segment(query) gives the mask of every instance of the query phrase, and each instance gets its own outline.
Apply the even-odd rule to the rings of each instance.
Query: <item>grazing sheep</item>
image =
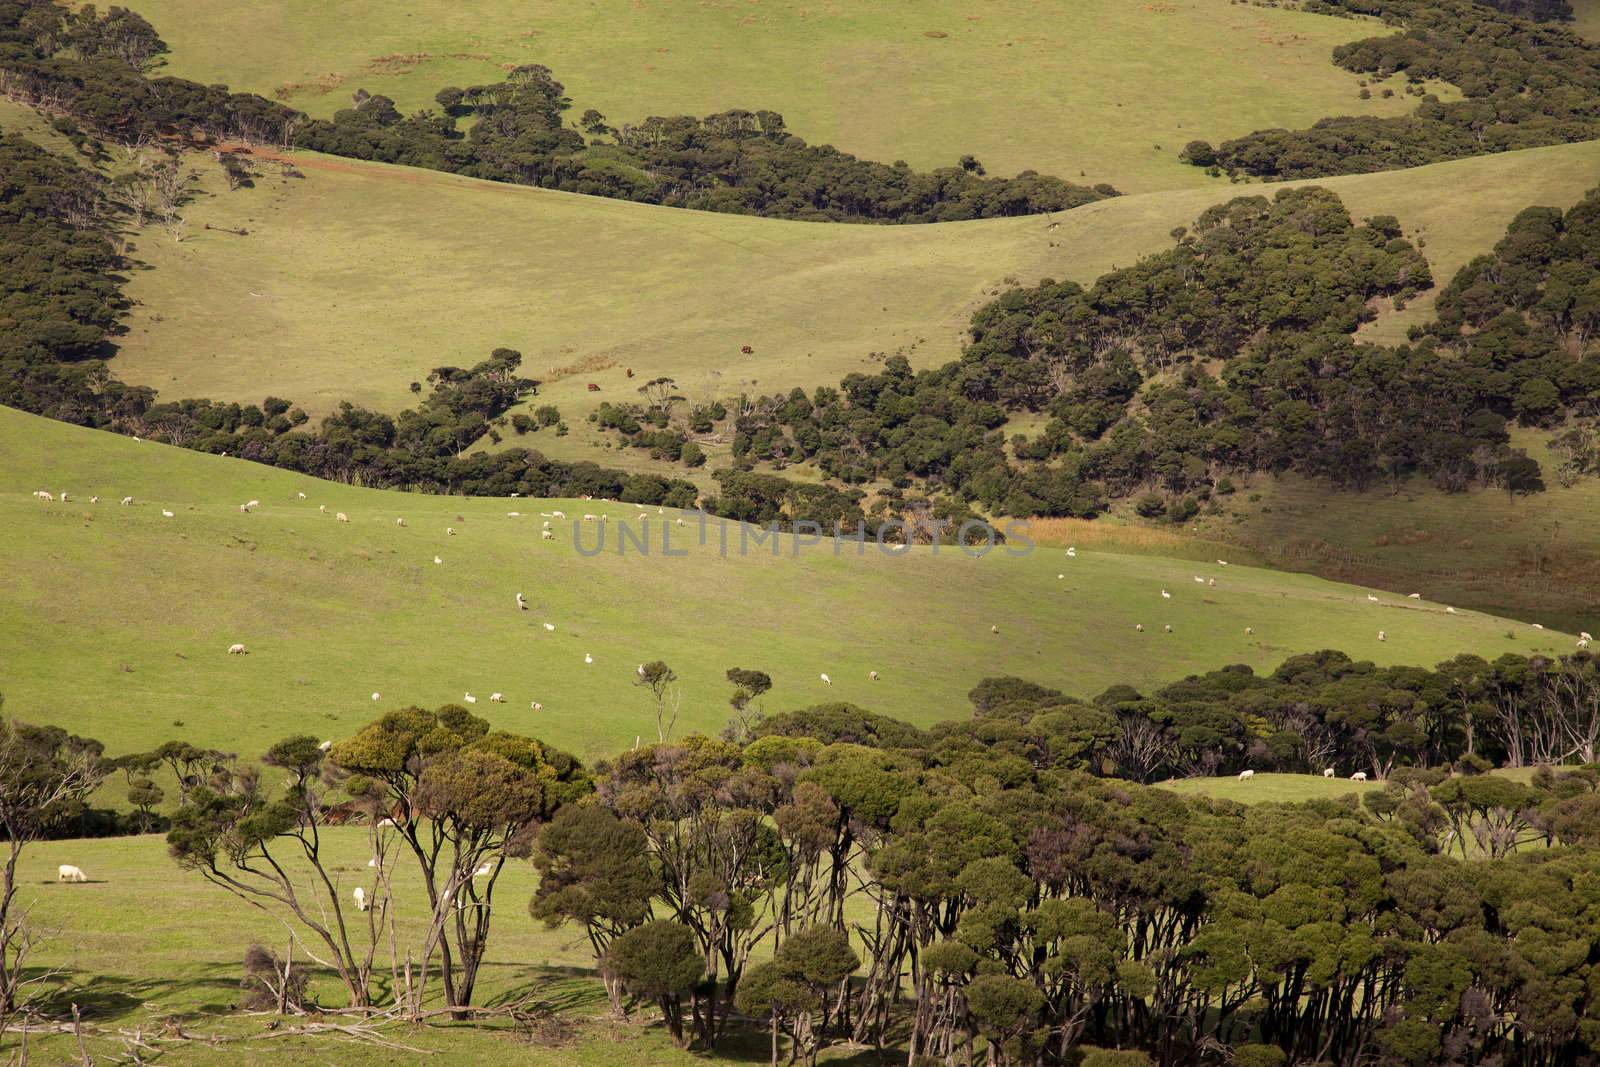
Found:
[[[1228,566],[1229,562],[1218,558],[1216,561],[1218,565],[1223,566]]]
[[[369,698],[373,701],[377,701],[381,699],[381,695],[379,692],[374,691]]]
[[[299,499],[307,499],[306,495],[303,491],[296,494]]]
[[[475,879],[489,875],[494,870],[494,865],[492,861],[484,863],[481,867],[474,871],[471,877]]]
[[[1195,583],[1203,584],[1205,583],[1205,579],[1197,575],[1192,577]]]
[[[325,752],[329,751],[333,745],[332,740],[324,740],[318,746],[320,751]]]
[[[62,491],[59,498],[61,502],[69,502],[69,495],[66,491]]]
[[[227,650],[229,654],[245,654],[247,651],[246,646],[242,643],[233,643]]]
[[[1376,603],[1380,602],[1377,596],[1369,594],[1366,598],[1369,602]]]
[[[1209,578],[1207,582],[1208,587],[1214,587],[1216,583],[1215,578]]]
[[[1456,611],[1453,607],[1447,606],[1445,609],[1445,613],[1455,615]]]
[[[325,505],[319,505],[319,513],[326,514],[327,510]]]
[[[686,525],[685,520],[680,517],[676,519],[676,525],[682,527]]]
[[[1350,780],[1354,781],[1363,782],[1367,780],[1368,777],[1365,771],[1357,771],[1350,776]]]
[[[175,517],[175,514],[169,510],[163,509],[161,513],[163,517],[170,518]]]
[[[504,703],[505,699],[502,693],[498,692],[493,692],[489,698],[491,703]]]
[[[60,864],[58,868],[58,882],[86,882],[87,878],[85,874],[79,867],[68,864]]]
[[[1247,781],[1253,779],[1255,772],[1253,769],[1247,769],[1240,772],[1238,776],[1238,781]]]
[[[260,507],[260,500],[252,499],[246,503],[246,507],[254,509]]]
[[[249,513],[249,509],[245,504],[241,504],[238,509],[241,514],[245,514]]]
[[[870,680],[875,681],[879,680],[879,676],[878,672],[874,670],[869,672],[869,676]]]
[[[1544,628],[1542,624],[1534,623],[1531,628],[1538,630],[1543,630]]]
[[[521,513],[516,511],[512,511],[507,513],[507,517],[512,518],[519,518]]]
[[[1325,779],[1331,779],[1335,777],[1335,770],[1330,767],[1329,768],[1325,768],[1322,774]]]
[[[1171,599],[1171,595],[1169,591],[1162,589],[1160,594],[1163,599]]]
[[[1060,580],[1064,580],[1064,573],[1058,573],[1057,577],[1059,581]]]
[[[822,672],[819,676],[821,681],[826,685],[831,686],[832,682],[828,674]]]
[[[389,817],[385,817],[377,824],[379,828],[394,827],[397,825],[394,819]]]
[[[338,512],[335,516],[337,522],[342,523],[347,523],[350,521],[347,515],[342,512]]]
[[[1592,641],[1594,636],[1586,631],[1580,631],[1578,636],[1582,639]]]
[[[547,631],[553,632],[556,628],[554,624],[553,624],[547,622],[543,624],[543,628]]]
[[[1407,595],[1408,599],[1419,600],[1422,598],[1420,593],[1413,592]]]
[[[1245,634],[1248,636],[1252,636],[1255,632],[1253,627],[1245,627]]]
[[[991,625],[991,633],[998,634],[999,630],[997,625]]]
[[[592,654],[586,653],[584,657],[584,663],[587,665],[593,664],[594,660]]]
[[[133,496],[126,496],[119,501],[121,506],[130,506],[133,502]]]
[[[358,886],[353,889],[352,896],[359,912],[366,912],[369,906],[364,889]]]
[[[547,529],[542,531],[542,540],[552,541],[555,540],[555,533],[551,530]]]
[[[1386,634],[1384,630],[1379,630],[1377,636],[1377,640],[1380,642],[1386,642]]]
[[[519,610],[528,611],[527,603],[524,596],[521,592],[515,593],[515,602]]]
[[[561,511],[555,511],[551,513],[553,518],[561,519],[565,519],[565,514]]]
[[[585,514],[583,517],[583,521],[588,522],[595,522],[599,520],[599,516],[594,514]]]
[[[477,698],[469,692],[465,693],[463,698],[466,703],[473,704],[477,703]]]
[[[406,525],[405,521],[403,517],[396,519],[396,525],[399,527],[405,527]]]
[[[1169,624],[1165,624],[1163,629],[1165,633],[1172,633],[1174,628]]]
[[[442,558],[436,554],[433,558],[432,562],[436,565],[442,564]]]
[[[1581,638],[1576,643],[1576,648],[1580,650],[1585,650],[1589,648],[1591,642],[1587,639]]]
[[[372,857],[374,858],[369,859],[367,866],[370,868],[375,868],[379,866],[378,862],[377,857]]]
[[[1144,628],[1142,624],[1136,624],[1135,628],[1137,632],[1141,633],[1144,632]]]
[[[542,703],[536,701],[532,701],[531,706],[532,710],[537,711],[542,710]]]
[[[99,499],[97,495],[95,496],[91,496],[90,501],[91,504],[97,504]]]
[[[456,532],[453,527],[447,527],[446,534],[447,532],[447,536],[454,536]]]

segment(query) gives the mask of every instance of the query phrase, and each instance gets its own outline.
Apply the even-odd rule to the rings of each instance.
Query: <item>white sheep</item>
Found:
[[[381,696],[380,692],[375,691],[371,694],[370,698],[372,701],[376,701],[380,700]]]
[[[121,506],[130,506],[133,502],[133,496],[126,496],[119,501]]]
[[[544,629],[547,631],[553,632],[556,628],[554,624],[553,624],[547,622],[542,624]]]
[[[245,506],[252,509],[260,507],[260,500],[253,499],[248,501]]]
[[[586,653],[584,657],[584,663],[587,665],[592,664],[594,661],[592,654]]]
[[[319,505],[319,513],[326,514],[327,510],[326,505]]]
[[[999,630],[997,625],[991,625],[991,633],[998,634]]]
[[[372,857],[374,858],[369,859],[367,866],[370,868],[377,868],[379,864],[377,857]]]
[[[1142,624],[1136,624],[1135,628],[1136,632],[1140,633],[1144,632],[1144,628]]]
[[[1160,594],[1163,599],[1171,599],[1171,595],[1169,591],[1163,588],[1160,593]]]
[[[821,673],[819,676],[823,684],[831,686],[832,682],[831,679],[827,673]]]
[[[1326,779],[1331,779],[1335,777],[1335,770],[1331,767],[1323,769],[1322,776]]]
[[[175,513],[169,510],[163,509],[161,513],[163,517],[170,518],[175,517]]]
[[[538,711],[542,710],[542,703],[534,700],[531,704],[531,710]]]
[[[1536,630],[1543,630],[1544,628],[1542,624],[1534,623],[1531,627]]]
[[[504,703],[505,699],[502,693],[498,692],[493,692],[489,698],[491,703]]]
[[[350,521],[347,515],[342,512],[338,512],[335,516],[337,522],[342,523],[347,523]]]
[[[1226,561],[1221,559],[1217,559],[1216,561],[1218,565],[1223,566],[1227,566],[1230,564]]]
[[[1064,573],[1058,573],[1057,578],[1059,580],[1064,580]]]
[[[1247,626],[1244,631],[1247,636],[1253,636],[1255,632],[1253,628]]]
[[[472,877],[474,880],[478,878],[487,876],[492,873],[494,866],[493,861],[487,861],[483,865],[473,872]]]
[[[1456,610],[1452,607],[1448,606],[1445,609],[1445,613],[1453,615],[1456,614]]]
[[[1350,776],[1350,780],[1360,782],[1366,781],[1368,777],[1365,771],[1357,771]]]
[[[99,499],[97,495],[91,496],[90,501],[91,504],[97,504]]]
[[[1582,639],[1592,641],[1594,636],[1586,631],[1580,631],[1578,636]]]
[[[879,680],[879,675],[877,671],[873,670],[874,671],[869,671],[869,676],[870,680],[875,682]]]
[[[477,698],[469,692],[464,694],[464,701],[469,704],[474,704],[477,702]]]
[[[1197,575],[1193,577],[1193,582],[1200,584],[1205,584],[1205,579],[1202,577]]]
[[[507,518],[520,518],[520,512],[516,511],[511,511],[507,513]]]
[[[1420,593],[1413,592],[1407,595],[1408,599],[1419,600],[1423,598]]]
[[[302,500],[307,498],[306,494],[302,491],[297,493],[297,497]]]
[[[233,643],[227,650],[229,654],[245,654],[247,651],[246,646],[242,643]]]
[[[87,882],[87,877],[80,867],[68,864],[60,864],[58,868],[58,882]]]
[[[446,534],[447,532],[447,536],[454,536],[456,532],[453,527],[447,527]]]
[[[331,740],[323,740],[318,747],[321,752],[327,752],[331,750],[333,743]]]
[[[585,514],[583,517],[583,521],[588,522],[595,522],[599,520],[599,516],[592,514]]]
[[[241,514],[245,514],[249,513],[249,509],[246,505],[242,504],[237,508]]]
[[[555,532],[547,529],[542,531],[542,540],[552,541],[555,540]]]
[[[1247,781],[1253,779],[1255,772],[1253,769],[1247,769],[1240,772],[1238,776],[1238,781]]]
[[[68,502],[70,498],[68,493],[66,491],[62,491],[59,498],[61,502]]]
[[[442,564],[442,559],[439,555],[434,555],[432,562],[436,565]]]
[[[519,592],[515,594],[515,601],[518,608],[524,611],[528,610],[526,600],[523,593]]]
[[[364,889],[358,886],[352,890],[352,896],[359,912],[366,912],[369,906]]]
[[[563,511],[555,511],[551,513],[553,518],[561,519],[565,519],[566,517]]]
[[[1379,630],[1377,636],[1377,640],[1380,642],[1386,642],[1386,634],[1384,630]]]
[[[1380,602],[1377,596],[1369,594],[1366,598],[1369,602],[1376,603]]]
[[[1576,648],[1580,650],[1585,650],[1589,648],[1591,642],[1587,639],[1581,638],[1576,643]]]
[[[1067,549],[1065,553],[1069,558],[1076,558],[1076,550],[1075,546]]]
[[[402,517],[396,519],[396,526],[404,528],[406,525],[404,518]]]

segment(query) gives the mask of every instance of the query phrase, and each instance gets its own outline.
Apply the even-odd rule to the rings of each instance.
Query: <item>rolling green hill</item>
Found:
[[[850,0],[680,4],[619,0],[509,5],[488,0],[397,5],[361,0],[334,7],[298,0],[218,7],[189,0],[141,0],[132,6],[150,19],[172,46],[170,73],[274,96],[324,118],[346,105],[357,88],[392,96],[404,112],[432,106],[438,88],[494,81],[513,65],[542,62],[566,84],[577,111],[595,106],[616,122],[637,122],[652,114],[706,114],[735,107],[781,111],[799,136],[882,162],[904,159],[919,169],[950,165],[972,152],[998,175],[1033,169],[1072,180],[1082,174],[1129,191],[1200,186],[1212,181],[1176,157],[1190,138],[1223,139],[1265,127],[1305,125],[1329,113],[1389,115],[1409,111],[1410,96],[1359,98],[1356,77],[1331,65],[1335,45],[1384,32],[1381,24],[1209,0],[1170,0],[1136,5],[1100,0],[1058,5],[1002,0],[976,8],[950,0],[913,4]]]
[[[684,696],[679,731],[715,731],[726,719],[726,668],[764,669],[776,680],[768,711],[842,699],[921,724],[968,714],[965,693],[984,675],[1013,674],[1088,696],[1117,681],[1147,686],[1234,661],[1268,670],[1292,653],[1333,646],[1376,661],[1430,664],[1462,651],[1567,650],[1572,642],[1560,634],[1387,595],[1375,605],[1364,591],[1298,575],[1102,550],[973,559],[949,549],[894,557],[824,544],[774,558],[764,546],[741,558],[736,530],[723,557],[715,525],[701,548],[693,526],[672,526],[674,558],[659,556],[663,516],[651,515],[654,555],[580,555],[567,526],[554,544],[540,540],[541,511],[598,512],[638,529],[636,506],[406,495],[323,483],[280,471],[0,411],[0,453],[9,458],[0,487],[0,643],[9,650],[1,683],[8,714],[100,737],[114,753],[148,746],[175,735],[249,754],[294,731],[338,736],[387,708],[479,698],[475,709],[499,725],[535,734],[591,758],[655,733],[644,695],[631,685],[637,662],[661,657],[677,668]],[[67,504],[32,498],[37,489],[70,493]],[[582,523],[586,546],[593,549],[599,526]],[[232,642],[247,644],[249,655],[228,655]],[[238,506],[253,498],[263,506],[247,515]],[[516,610],[520,590],[532,610]]]
[[[681,211],[474,181],[444,174],[295,154],[302,178],[285,178],[268,162],[253,188],[227,193],[209,162],[204,195],[188,209],[189,228],[180,243],[153,229],[138,239],[129,293],[137,302],[114,366],[124,380],[155,386],[169,398],[200,396],[252,402],[274,393],[320,414],[344,399],[392,412],[414,401],[407,386],[440,364],[469,365],[500,344],[521,350],[529,374],[547,382],[535,404],[556,403],[576,431],[565,439],[541,433],[537,445],[555,456],[611,459],[581,421],[601,400],[637,400],[627,374],[675,377],[681,392],[700,399],[836,383],[845,373],[875,367],[874,356],[902,350],[920,367],[955,358],[969,315],[1002,286],[1052,276],[1084,282],[1170,244],[1169,232],[1227,196],[1254,190],[1231,187],[1122,197],[1058,215],[931,226],[886,227],[801,223]],[[1492,246],[1516,212],[1532,202],[1567,207],[1600,175],[1600,142],[1488,156],[1407,171],[1327,179],[1357,217],[1394,213],[1421,244],[1438,278],[1446,280],[1474,254]],[[1363,335],[1392,342],[1432,311],[1426,295],[1403,312],[1384,315]]]

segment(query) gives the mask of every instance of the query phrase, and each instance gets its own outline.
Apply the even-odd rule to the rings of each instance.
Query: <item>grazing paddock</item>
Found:
[[[396,494],[326,483],[257,465],[87,430],[0,410],[0,519],[9,531],[0,576],[0,646],[7,647],[6,712],[22,720],[62,724],[104,741],[113,754],[150,747],[173,736],[252,755],[294,731],[337,738],[383,710],[479,697],[477,714],[594,759],[624,747],[654,719],[634,681],[635,664],[662,658],[679,673],[684,699],[678,732],[719,730],[728,716],[726,670],[736,666],[770,673],[769,712],[840,699],[924,725],[970,714],[966,693],[985,675],[1012,674],[1088,697],[1119,681],[1146,688],[1232,662],[1267,670],[1296,653],[1333,646],[1382,663],[1433,664],[1461,652],[1569,651],[1573,637],[1392,596],[1373,606],[1363,590],[1296,575],[1161,556],[1039,547],[1030,555],[971,558],[951,548],[892,556],[823,544],[794,555],[752,545],[741,557],[737,529],[723,559],[714,523],[702,548],[695,519],[680,528],[669,511],[652,525],[653,556],[615,553],[617,527],[637,523],[637,506],[518,500],[530,512],[563,510],[570,517],[559,541],[542,542],[537,520],[507,518],[507,500]],[[135,497],[129,508],[39,502],[29,494],[46,483],[86,496]],[[574,538],[592,550],[603,528],[611,536],[602,555],[580,556]],[[684,557],[660,555],[663,528]],[[260,509],[240,516],[237,500],[260,499]],[[445,546],[450,525],[447,567],[427,562]],[[606,515],[608,523],[582,523],[584,512]]]

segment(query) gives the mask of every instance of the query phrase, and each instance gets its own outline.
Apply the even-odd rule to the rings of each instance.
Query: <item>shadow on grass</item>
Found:
[[[220,997],[222,1002],[202,1005],[191,1013],[159,1013],[164,1018],[180,1019],[233,1011],[239,990],[239,978],[222,965],[198,968],[203,973],[177,978],[134,977],[74,970],[55,971],[56,987],[36,1002],[39,1010],[46,1015],[70,1018],[75,1003],[85,1021],[105,1022],[121,1019],[137,1011],[149,1012],[148,1004],[176,997],[192,1000],[204,996]],[[39,968],[39,977],[47,977],[53,969]]]

